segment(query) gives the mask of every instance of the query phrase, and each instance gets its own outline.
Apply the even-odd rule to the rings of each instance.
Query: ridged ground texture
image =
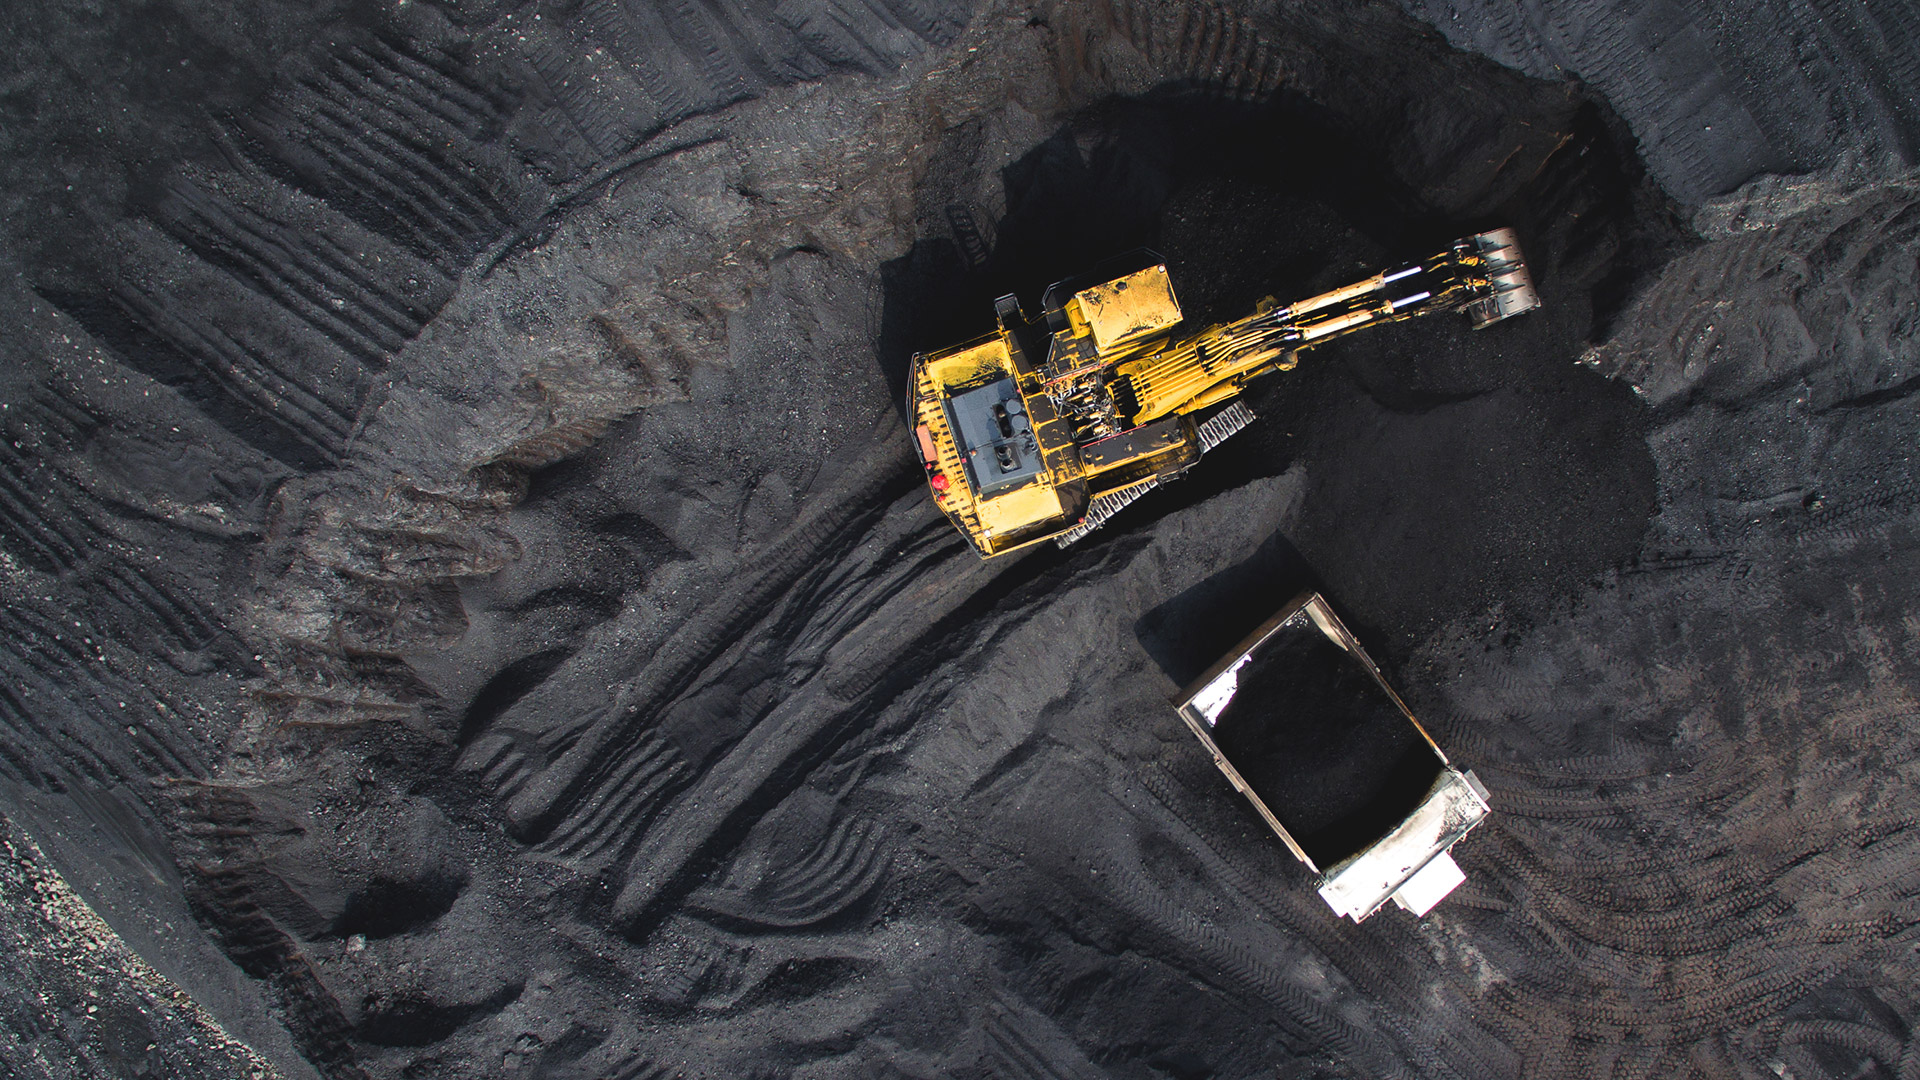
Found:
[[[194,5],[172,0],[91,12],[19,4],[6,13],[4,365],[0,365],[0,785],[15,891],[75,889],[121,941],[67,903],[50,930],[10,907],[0,960],[48,981],[34,937],[77,927],[149,964],[0,998],[17,1022],[0,1062],[19,1075],[492,1077],[1920,1076],[1916,761],[1915,412],[1920,186],[1909,179],[1914,53],[1899,5],[1818,3],[1677,12],[1659,4],[954,4],[925,0]],[[1248,400],[1260,421],[1072,549],[981,565],[927,500],[898,411],[907,353],[981,332],[999,292],[1022,295],[1141,242],[1164,252],[1194,318],[1236,314],[1265,293],[1319,289],[1493,221],[1518,227],[1547,307],[1477,335],[1456,322],[1408,324],[1334,348]],[[1457,851],[1470,881],[1429,918],[1339,923],[1185,733],[1166,697],[1303,583],[1328,592],[1445,746],[1489,783],[1496,815]]]
[[[1401,7],[1436,27],[1453,43],[1542,78],[1575,77],[1593,86],[1633,126],[1651,171],[1675,197],[1692,204],[1720,195],[1760,174],[1801,174],[1836,170],[1863,175],[1887,175],[1913,167],[1920,128],[1920,58],[1914,47],[1920,15],[1899,0],[1765,0],[1687,4],[1633,0],[1401,0]]]

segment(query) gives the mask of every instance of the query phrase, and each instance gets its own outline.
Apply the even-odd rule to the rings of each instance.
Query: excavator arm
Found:
[[[1459,239],[1433,255],[1284,307],[1266,301],[1243,320],[1182,334],[1183,317],[1165,266],[1156,259],[1129,272],[1061,282],[1046,291],[1041,320],[1026,321],[1012,296],[996,302],[999,333],[913,358],[908,407],[934,500],[985,559],[1049,539],[1070,544],[1148,490],[1190,468],[1205,452],[1252,421],[1252,412],[1233,400],[1252,377],[1294,367],[1302,350],[1363,328],[1439,311],[1465,312],[1477,329],[1540,306],[1512,230],[1500,229]],[[1203,422],[1198,415],[1227,405]]]
[[[1539,305],[1510,229],[1459,240],[1426,259],[1384,271],[1363,280],[1284,307],[1275,308],[1162,345],[1154,354],[1116,365],[1137,407],[1132,419],[1142,424],[1169,414],[1198,411],[1229,399],[1247,379],[1275,370],[1291,370],[1300,351],[1367,327],[1438,311],[1466,310],[1477,328]]]

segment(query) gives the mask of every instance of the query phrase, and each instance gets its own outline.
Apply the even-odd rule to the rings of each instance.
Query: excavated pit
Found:
[[[1599,105],[1574,101],[1550,83],[1501,83],[1506,122],[1448,148],[1455,159],[1507,158],[1479,187],[1436,165],[1412,176],[1389,152],[1395,133],[1370,126],[1394,99],[1233,101],[1179,86],[1095,105],[1000,171],[997,186],[973,174],[980,132],[950,132],[920,196],[920,220],[941,234],[918,241],[906,257],[885,265],[880,355],[890,391],[903,397],[906,355],[991,331],[993,297],[1012,292],[1032,311],[1047,284],[1140,246],[1163,254],[1189,322],[1196,326],[1243,317],[1262,296],[1306,297],[1485,227],[1516,226],[1547,305],[1542,313],[1475,335],[1458,319],[1434,315],[1310,350],[1298,371],[1264,378],[1246,398],[1262,421],[1209,456],[1201,466],[1089,539],[1092,546],[1255,478],[1306,465],[1317,485],[1291,540],[1388,650],[1399,657],[1414,638],[1466,613],[1501,605],[1523,619],[1568,597],[1634,552],[1654,503],[1654,469],[1644,441],[1651,414],[1629,391],[1566,363],[1615,319],[1634,279],[1682,244],[1680,231]],[[1439,494],[1431,514],[1415,508]],[[993,219],[980,206],[1008,208]],[[1388,576],[1361,570],[1394,565]]]
[[[1310,296],[1487,226],[1519,227],[1548,310],[1477,334],[1456,317],[1432,316],[1310,350],[1297,372],[1267,377],[1248,398],[1262,419],[1184,477],[1076,546],[1093,550],[1225,491],[1298,465],[1318,480],[1283,539],[1291,559],[1246,575],[1234,596],[1212,591],[1187,601],[1215,633],[1167,635],[1147,619],[1139,635],[1171,678],[1183,683],[1213,659],[1205,643],[1247,632],[1287,590],[1332,581],[1392,658],[1425,631],[1497,607],[1525,622],[1564,602],[1635,552],[1654,504],[1653,464],[1644,442],[1651,412],[1627,390],[1564,362],[1616,318],[1632,279],[1681,241],[1602,109],[1546,84],[1522,84],[1505,107],[1551,129],[1516,147],[1468,141],[1454,152],[1466,160],[1505,152],[1518,163],[1475,189],[1449,173],[1406,184],[1364,116],[1374,100],[1308,102],[1284,93],[1255,104],[1176,86],[1095,105],[1000,171],[994,200],[964,191],[982,135],[965,129],[949,134],[924,187],[921,218],[943,231],[881,269],[886,291],[880,354],[890,391],[905,396],[905,354],[969,339],[992,329],[992,299],[1012,292],[1031,312],[1050,283],[1143,246],[1164,256],[1191,326],[1241,318],[1261,298]],[[1221,747],[1322,868],[1338,863],[1418,804],[1439,765],[1403,716],[1368,710],[1326,655],[1264,661],[1260,686],[1221,719]],[[1008,208],[996,221],[979,210],[983,202]],[[1092,557],[1042,552],[1028,562]]]
[[[1499,3],[640,3],[254,4],[244,17],[197,0],[84,13],[16,4],[0,134],[1,219],[0,604],[0,900],[0,1064],[23,1075],[796,1080],[821,1077],[1904,1076],[1917,1058],[1914,612],[1916,260],[1913,16],[1895,3],[1700,8],[1605,0]],[[1517,228],[1546,306],[1482,333],[1440,316],[1343,339],[1247,395],[1261,421],[1076,547],[981,565],[930,505],[899,418],[906,358],[990,328],[992,305],[1140,244],[1163,253],[1190,319],[1235,318],[1262,296],[1310,293],[1495,224]],[[1494,815],[1454,851],[1469,880],[1429,917],[1340,922],[1167,706],[1167,698],[1303,586],[1323,590],[1442,745],[1490,786]]]

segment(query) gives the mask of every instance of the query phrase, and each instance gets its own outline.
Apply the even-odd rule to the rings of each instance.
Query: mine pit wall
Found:
[[[169,864],[55,867],[33,837],[11,820],[0,818],[0,967],[7,972],[0,998],[10,1041],[9,1063],[36,1065],[46,1075],[79,1076],[133,1075],[168,1066],[211,1078],[311,1077],[317,1075],[267,1016],[266,1003],[252,983],[231,977],[231,964],[195,931]],[[112,840],[66,837],[56,822],[45,817],[35,821],[36,833],[59,837],[68,854],[103,854],[110,861],[128,854]],[[111,903],[118,925],[138,928],[135,942],[118,933],[68,882],[81,880],[98,900]],[[10,803],[32,800],[56,814],[68,809],[54,800],[13,791]],[[69,820],[83,829],[98,826]]]
[[[877,328],[870,282],[911,236],[938,231],[982,263],[1005,196],[993,172],[958,178],[929,164],[971,123],[970,157],[1010,162],[1096,100],[1181,81],[1231,100],[1342,94],[1371,54],[1428,49],[1378,5],[1326,17],[1213,4],[963,12],[910,3],[868,9],[872,24],[793,21],[753,8],[746,29],[616,4],[583,4],[570,20],[503,13],[461,23],[426,5],[287,60],[206,147],[169,146],[124,207],[111,191],[47,194],[41,208],[84,205],[59,257],[27,264],[7,285],[25,332],[8,336],[6,759],[5,809],[128,940],[287,1076],[391,1074],[414,1058],[400,1030],[420,1020],[456,1059],[500,1052],[647,1075],[654,1046],[615,1018],[585,1041],[551,1018],[606,988],[554,986],[555,957],[633,947],[645,962],[609,961],[606,985],[648,984],[659,1008],[774,1000],[876,961],[860,955],[773,961],[651,899],[727,925],[817,927],[862,917],[895,865],[880,806],[845,814],[815,800],[692,811],[679,799],[750,777],[801,793],[817,765],[833,786],[862,773],[831,718],[941,701],[913,681],[965,677],[920,656],[965,654],[968,621],[1046,590],[969,570],[927,631],[915,586],[962,567],[938,520],[861,494],[905,491],[906,452],[881,454],[890,400],[862,364]],[[1839,182],[1748,193],[1776,217],[1705,206],[1740,229],[1676,264],[1592,359],[1664,404],[1706,394],[1776,423],[1788,448],[1731,462],[1750,498],[1727,501],[1687,486],[1728,465],[1705,448],[1751,444],[1704,412],[1675,414],[1655,432],[1663,522],[1618,595],[1660,603],[1644,576],[1664,572],[1731,624],[1765,597],[1815,584],[1813,626],[1833,626],[1873,657],[1836,710],[1842,762],[1861,760],[1913,681],[1897,641],[1873,636],[1913,607],[1892,579],[1842,601],[1849,558],[1911,522],[1911,469],[1857,466],[1874,445],[1906,444],[1904,330],[1848,351],[1848,327],[1916,300],[1891,265],[1912,250],[1910,190],[1895,182],[1860,191]],[[1443,18],[1415,5],[1450,37],[1540,75],[1577,70],[1622,113],[1671,196],[1695,204],[1764,169],[1829,166],[1818,147],[1850,147],[1867,175],[1905,162],[1910,72],[1857,25],[1827,19],[1822,70],[1795,84],[1779,63],[1686,25],[1708,62],[1647,81],[1635,51],[1656,17],[1620,7],[1526,5],[1520,31],[1490,14]],[[1908,918],[1904,833],[1863,807],[1857,857],[1824,832],[1780,849],[1757,808],[1730,818],[1723,883],[1680,881],[1675,906],[1708,892],[1723,920],[1762,938],[1730,958],[1711,1017],[1668,1002],[1669,1059],[1814,1053],[1824,1023],[1862,1024],[1844,1001],[1814,993],[1833,971],[1903,970],[1875,948]],[[1187,894],[1110,871],[1145,859],[1101,851],[1109,882],[1062,884],[1075,933],[1102,935],[1105,903],[1161,958],[1201,949],[1229,998],[1287,1002],[1272,1055],[1355,1052],[1380,1017],[1315,1000],[1180,906]],[[1593,1031],[1620,1032],[1632,1010],[1605,996],[1595,1005],[1404,1037],[1379,1053],[1469,1075],[1586,1068]],[[1640,928],[1601,880],[1556,881],[1518,833],[1469,872],[1524,883],[1468,904],[1536,926],[1583,925],[1662,951],[1733,948],[1737,935],[1695,927]],[[1703,696],[1700,717],[1668,711],[1686,752],[1649,752],[1644,777],[1758,751],[1713,687],[1742,681],[1723,654],[1648,623],[1644,633],[1700,674],[1657,689]],[[581,912],[558,944],[510,945],[501,971],[461,982],[432,937],[514,936],[521,860],[565,868],[545,890]],[[1417,123],[1383,154],[1430,203],[1464,216],[1497,207],[1533,170],[1474,172]],[[1382,984],[1381,956],[1333,939],[1262,880],[1279,870],[1202,852],[1208,875],[1241,882],[1302,939],[1274,943],[1363,988]],[[1542,821],[1635,821],[1643,804],[1740,794],[1641,791],[1652,779],[1601,778],[1597,797],[1510,774],[1507,810]],[[1057,1022],[1017,1003],[992,1013],[986,1057],[1091,1070]],[[555,788],[519,841],[492,824],[595,724],[625,757]],[[1454,702],[1448,745],[1511,716],[1601,706],[1524,679],[1492,700]],[[461,709],[487,677],[553,638],[581,646],[462,736]],[[801,713],[820,726],[771,757],[692,740],[716,718]],[[636,479],[663,489],[718,447],[750,459],[704,476],[663,528],[605,490]],[[829,425],[797,417],[770,439],[746,382],[777,371],[782,395],[846,403]],[[526,562],[527,536],[574,543],[610,568],[596,595]],[[342,933],[377,881],[419,898],[420,920],[392,933]],[[1529,124],[1517,78],[1474,68],[1498,90],[1432,107]],[[184,936],[183,896],[253,983],[204,948],[137,925],[157,911]],[[1432,944],[1501,972],[1539,966],[1487,943],[1486,926]],[[1811,250],[1789,335],[1778,335],[1779,284],[1761,271]],[[1810,858],[1896,898],[1772,880]],[[520,506],[529,491],[611,525],[595,538]],[[1770,683],[1752,724],[1783,729],[1806,685]],[[1589,762],[1606,748],[1520,726],[1519,743]],[[1717,352],[1683,313],[1733,289]],[[371,853],[357,828],[371,819],[417,822],[417,836]],[[1533,648],[1589,649],[1605,628],[1556,623]],[[785,877],[748,866],[786,837],[808,853]],[[820,675],[804,693],[767,698],[768,668]],[[1786,619],[1767,625],[1780,670],[1807,643]],[[1770,952],[1787,903],[1823,914]],[[1142,781],[1176,816],[1197,797],[1174,780]],[[711,628],[653,666],[631,666],[686,626]],[[762,441],[804,448],[802,469],[750,458]],[[1384,131],[1399,104],[1356,96],[1345,102]],[[1792,764],[1766,760],[1751,783],[1791,790]],[[1810,403],[1771,388],[1800,371],[1817,381]],[[617,936],[638,907],[655,931],[642,947]],[[1687,970],[1646,978],[1676,1000],[1694,987]],[[1458,629],[1425,649],[1450,659],[1476,640]],[[768,1034],[748,1023],[724,1033],[744,1056]],[[611,454],[658,458],[600,484]],[[1609,668],[1599,684],[1632,701],[1637,678]],[[719,417],[730,400],[755,420],[751,439]],[[14,225],[12,261],[50,244]],[[795,350],[852,369],[792,372]],[[1062,882],[1074,859],[1064,850],[1035,861]],[[1811,566],[1797,584],[1763,569],[1791,559]],[[982,890],[982,910],[1018,912],[1013,896]],[[1578,17],[1624,38],[1568,36]],[[585,453],[594,462],[570,477],[549,467]],[[782,641],[787,656],[752,656],[759,637]],[[403,962],[439,973],[392,984]],[[1563,1005],[1579,986],[1531,987]],[[1199,851],[1226,818],[1181,841]],[[1033,782],[1018,760],[995,783]],[[632,704],[660,734],[610,710]]]
[[[1912,167],[1920,128],[1920,69],[1910,48],[1920,24],[1910,6],[1889,0],[1847,4],[1746,3],[1735,0],[1681,6],[1625,0],[1399,0],[1399,7],[1430,24],[1456,46],[1541,78],[1576,77],[1593,86],[1634,130],[1649,168],[1664,189],[1686,205],[1699,205],[1762,175],[1820,173],[1838,169],[1854,178],[1889,177]]]

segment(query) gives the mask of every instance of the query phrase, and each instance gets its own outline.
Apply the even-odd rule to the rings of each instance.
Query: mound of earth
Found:
[[[9,1075],[564,1078],[1507,1076],[1908,1077],[1920,1060],[1920,839],[1915,446],[1920,242],[1914,15],[1896,3],[1676,7],[1637,0],[1266,1],[406,0],[397,4],[152,0],[134,5],[12,4],[0,137],[0,429],[0,808],[9,860],[0,877],[0,1059]],[[1079,544],[981,564],[931,504],[900,415],[908,357],[990,329],[993,306],[1142,244],[1163,253],[1190,319],[1234,318],[1262,296],[1308,295],[1470,230],[1517,228],[1546,306],[1483,332],[1432,318],[1343,339],[1246,395],[1260,422]],[[1167,697],[1303,586],[1324,591],[1439,742],[1490,786],[1494,815],[1454,851],[1469,880],[1430,916],[1339,921],[1174,715]]]

